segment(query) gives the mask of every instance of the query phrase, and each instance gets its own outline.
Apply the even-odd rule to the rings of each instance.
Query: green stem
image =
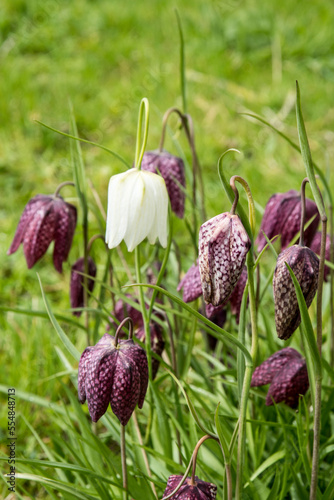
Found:
[[[316,495],[318,478],[319,460],[320,435],[321,419],[321,399],[322,377],[322,373],[317,370],[315,382],[315,409],[314,407],[313,442],[312,467],[311,477],[310,500],[316,500]],[[322,216],[322,230],[320,256],[318,285],[317,296],[317,345],[320,357],[321,357],[322,343],[322,296],[324,272],[324,266],[326,245],[327,225],[327,220],[326,216]]]
[[[152,479],[152,474],[150,468],[146,451],[144,447],[144,445],[137,418],[135,410],[132,415],[132,419],[137,433],[138,440],[142,450],[143,459],[146,467],[148,476]],[[151,487],[154,495],[157,500],[158,500],[158,496],[153,482],[151,482]]]
[[[148,362],[149,374],[149,380],[152,381],[152,366],[151,343],[151,337],[149,325],[149,319],[148,312],[145,305],[145,301],[143,288],[139,286],[139,295],[142,315],[144,324],[145,334],[145,342],[147,358]],[[140,244],[135,249],[135,260],[136,278],[138,283],[142,282],[141,281],[140,255],[139,250]]]
[[[125,432],[125,428],[126,427],[121,424],[121,441],[120,445],[121,449],[122,474],[123,482],[123,489],[124,487],[123,494],[123,500],[128,500],[128,496],[127,487],[128,487],[127,482],[127,476],[126,455],[126,447]]]
[[[242,497],[242,475],[244,463],[245,451],[246,419],[247,408],[251,381],[253,369],[252,365],[247,364],[245,368],[245,372],[241,397],[239,422],[238,439],[237,462],[236,495],[236,500],[240,500]],[[256,310],[256,297],[254,283],[254,262],[251,248],[247,256],[247,266],[249,290],[249,300],[251,320],[252,334],[251,356],[254,364],[256,358],[258,341]]]
[[[137,130],[136,146],[135,159],[135,168],[140,169],[141,164],[147,142],[149,123],[149,103],[147,98],[143,98],[141,101],[139,110]],[[142,128],[143,114],[145,118],[144,127],[144,135],[142,141]]]

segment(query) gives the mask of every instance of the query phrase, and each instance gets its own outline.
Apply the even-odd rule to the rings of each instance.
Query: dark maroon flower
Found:
[[[315,234],[315,235],[310,245],[309,246],[314,253],[318,255],[320,255],[321,242],[321,233],[320,231]],[[325,259],[329,261],[330,261],[330,245],[331,247],[330,235],[326,234],[326,240]],[[324,280],[327,281],[328,274],[330,273],[330,269],[329,267],[325,265],[324,272]]]
[[[106,333],[95,346],[87,347],[81,356],[78,373],[78,395],[81,405],[87,400],[89,412],[93,421],[97,422],[107,410],[109,403],[113,412],[125,427],[138,403],[138,408],[142,408],[148,384],[148,365],[145,351],[131,339],[117,341],[117,347],[115,343],[115,338]]]
[[[155,322],[151,322],[150,326],[151,348],[152,352],[160,356],[162,354],[165,344],[162,333],[162,329],[159,324]],[[154,379],[157,373],[160,363],[158,359],[152,357],[152,379]],[[135,336],[142,342],[145,343],[146,336],[145,333],[145,328],[141,327],[135,332]]]
[[[141,165],[141,169],[155,173],[160,172],[165,182],[167,190],[170,200],[172,209],[179,218],[183,218],[184,214],[185,196],[184,190],[181,188],[185,188],[185,181],[184,164],[182,159],[172,155],[165,151],[160,152],[158,151],[151,151],[146,153],[145,151]]]
[[[195,483],[193,486],[191,483],[191,478],[189,477],[187,478],[179,490],[169,500],[212,500],[216,499],[217,490],[217,486],[212,483],[205,482],[201,480],[195,475]],[[167,486],[164,492],[164,497],[170,495],[176,488],[182,480],[183,476],[179,475],[173,475],[168,478]]]
[[[306,247],[302,247],[298,245],[293,245],[282,252],[278,257],[273,279],[273,287],[275,306],[275,319],[277,335],[281,339],[286,340],[290,337],[300,324],[301,320],[297,297],[292,279],[285,263],[288,263],[295,275],[301,287],[307,307],[309,307],[317,291],[319,268],[319,260],[313,251]]]
[[[135,308],[127,302],[120,299],[115,303],[115,309],[113,314],[119,322],[122,322],[126,317],[130,317],[133,322],[135,328],[140,328],[143,324],[143,320],[142,316],[141,311]],[[127,297],[137,303],[139,308],[139,303],[137,299],[136,299],[127,293]],[[112,326],[116,326],[111,318],[110,319]],[[107,326],[107,329],[110,329],[110,326]]]
[[[283,402],[292,408],[298,408],[299,395],[305,395],[309,386],[308,374],[305,360],[294,348],[286,348],[277,352],[271,356],[264,362],[254,370],[251,383],[252,387],[270,384],[266,399],[266,406],[273,405],[273,402],[278,403]]]
[[[192,301],[196,299],[202,295],[202,287],[200,273],[198,264],[193,264],[189,269],[183,278],[180,282],[177,288],[177,292],[183,289],[183,301],[187,303]]]
[[[30,269],[46,252],[51,242],[55,241],[54,245],[53,260],[55,268],[58,272],[62,273],[62,264],[67,259],[70,249],[76,225],[77,217],[77,212],[75,207],[65,202],[61,196],[50,196],[38,194],[28,202],[21,217],[12,243],[7,253],[9,256],[17,251],[21,243],[23,243],[23,248],[28,268]]]
[[[259,253],[264,248],[267,242],[262,232],[270,239],[277,235],[281,235],[281,249],[284,250],[289,244],[294,237],[300,230],[301,208],[301,201],[300,192],[291,190],[286,193],[277,193],[272,196],[266,205],[258,237],[256,241]],[[309,246],[316,232],[319,222],[319,214],[315,203],[306,197],[306,207],[305,221],[310,220],[315,214],[317,216],[304,233],[304,237],[305,245]]]
[[[84,277],[82,273],[85,273],[84,266],[84,258],[80,257],[71,268],[70,295],[70,302],[73,309],[84,307]],[[90,277],[95,278],[97,269],[94,260],[88,255],[88,268],[87,273]],[[93,291],[96,280],[88,278],[87,280],[87,284],[89,292]],[[79,317],[82,313],[82,311],[73,311],[73,314]]]
[[[232,215],[227,212],[214,217],[201,226],[199,234],[199,267],[202,285],[204,299],[206,303],[210,303],[215,306],[222,305],[228,300],[242,272],[245,262],[246,256],[250,248],[251,244],[248,234],[244,228],[238,215]]]

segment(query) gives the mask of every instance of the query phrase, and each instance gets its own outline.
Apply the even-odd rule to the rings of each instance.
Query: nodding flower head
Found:
[[[12,254],[17,251],[21,243],[23,243],[23,248],[28,268],[32,268],[35,263],[45,254],[51,242],[54,240],[53,260],[55,269],[61,273],[63,261],[66,261],[70,250],[77,220],[77,212],[75,207],[65,202],[61,196],[57,195],[52,196],[38,194],[28,202],[22,214],[12,243],[8,251],[8,255]]]
[[[273,279],[273,287],[275,307],[275,321],[277,334],[280,339],[287,340],[299,326],[301,319],[296,292],[294,286],[290,273],[285,263],[288,263],[295,275],[301,287],[307,307],[309,307],[317,291],[319,268],[319,260],[313,251],[306,247],[297,245],[293,245],[282,252],[278,257]]]
[[[80,257],[71,268],[70,295],[70,301],[72,309],[80,308],[84,307],[84,278],[83,273],[85,272],[84,265],[84,258]],[[97,269],[94,261],[89,255],[87,261],[88,266],[87,273],[92,278],[88,278],[87,279],[88,292],[92,292],[95,284],[95,279],[90,279],[96,277],[96,273]],[[82,313],[82,311],[73,311],[73,315],[80,316]]]
[[[215,500],[217,492],[217,486],[212,483],[205,482],[201,480],[195,475],[195,480],[193,485],[190,477],[188,477],[178,491],[169,500]],[[167,486],[164,492],[164,497],[170,495],[176,488],[181,481],[184,476],[178,475],[173,475],[168,478]]]
[[[289,244],[294,237],[300,230],[301,206],[301,197],[299,191],[291,190],[286,193],[276,193],[270,198],[265,208],[258,237],[256,241],[259,253],[264,248],[267,243],[263,233],[270,239],[277,235],[281,235],[281,249],[284,250]],[[316,232],[319,222],[319,216],[316,204],[311,200],[306,198],[305,215],[306,222],[311,219],[314,215],[317,215],[314,220],[304,232],[304,240],[306,245],[309,246]]]
[[[314,253],[318,255],[320,255],[321,242],[321,233],[319,230],[315,235],[310,245],[309,246]],[[330,255],[331,239],[329,234],[326,235],[326,240],[325,259],[330,262]],[[330,268],[326,265],[325,264],[324,271],[324,280],[327,281],[328,276],[330,272]]]
[[[165,151],[160,152],[158,151],[152,151],[144,153],[141,165],[142,170],[149,171],[155,173],[159,172],[165,181],[167,190],[171,204],[171,208],[176,215],[180,218],[183,218],[184,214],[185,196],[185,181],[184,164],[182,159],[172,155]]]
[[[260,386],[270,384],[266,399],[267,406],[282,402],[293,408],[297,408],[300,395],[305,395],[309,386],[308,376],[305,359],[294,349],[289,347],[276,352],[254,370],[251,383],[252,387]]]
[[[120,324],[115,337],[106,333],[95,346],[87,347],[81,356],[78,373],[78,396],[82,405],[87,399],[89,412],[93,421],[97,422],[107,410],[109,403],[113,412],[125,427],[138,403],[138,408],[142,408],[148,385],[148,365],[145,351],[130,338],[126,340],[118,340],[118,333],[128,318]],[[132,334],[132,322],[131,324],[131,336]]]
[[[112,176],[109,183],[108,194],[108,204],[106,234],[106,242],[111,249],[119,245],[124,238],[129,252],[133,251],[147,236],[150,243],[154,244],[157,238],[163,247],[167,247],[167,228],[168,206],[168,197],[165,182],[161,176],[150,172],[133,168],[123,173]]]
[[[198,298],[202,295],[202,287],[200,273],[198,264],[193,264],[189,269],[180,282],[177,288],[177,292],[183,289],[183,301],[187,303],[192,301]]]
[[[226,303],[232,293],[234,288],[240,277],[244,266],[247,253],[250,249],[251,243],[250,239],[238,215],[233,215],[229,213],[223,213],[212,218],[201,226],[199,236],[199,267],[203,293],[205,302],[217,306]]]

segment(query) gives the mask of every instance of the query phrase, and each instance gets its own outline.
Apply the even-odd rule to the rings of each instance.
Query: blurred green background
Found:
[[[82,254],[80,228],[63,277],[52,269],[50,252],[31,270],[27,271],[22,249],[10,257],[6,255],[25,204],[37,193],[51,194],[62,181],[72,180],[69,140],[37,124],[37,120],[69,133],[69,102],[73,105],[80,137],[98,142],[120,154],[131,164],[134,158],[138,107],[142,97],[148,97],[151,107],[148,149],[156,149],[159,143],[163,113],[171,106],[182,107],[180,79],[180,43],[175,8],[177,8],[183,28],[186,62],[187,110],[194,120],[197,150],[205,182],[207,212],[210,217],[230,208],[217,177],[217,159],[227,148],[238,148],[244,156],[231,171],[246,177],[258,205],[257,221],[260,222],[261,209],[274,192],[298,189],[305,172],[300,155],[271,129],[240,114],[246,112],[257,113],[298,144],[295,115],[295,81],[299,80],[304,116],[314,159],[323,170],[329,172],[332,167],[334,128],[334,3],[326,0],[225,1],[196,0],[164,1],[51,0],[41,1],[2,0],[0,8],[0,218],[1,306],[7,307],[44,310],[36,275],[37,270],[52,303],[58,303],[61,312],[69,307],[67,294],[70,265]],[[47,388],[50,399],[57,399],[58,381],[49,378],[59,363],[49,339],[55,335],[49,323],[42,319],[7,313],[0,317],[1,337],[0,346],[2,370],[1,383],[44,395]],[[87,173],[106,208],[107,186],[111,175],[124,169],[123,165],[108,153],[90,145],[81,145]],[[171,119],[171,134],[167,136],[165,147],[173,154],[183,154],[190,162],[190,152],[175,119]],[[66,200],[77,204],[73,188],[65,188],[62,193]],[[97,229],[96,220],[91,216],[91,234]],[[42,414],[36,414],[40,424],[48,425]],[[20,408],[23,413],[32,411],[30,406]],[[180,243],[184,233],[179,230]]]

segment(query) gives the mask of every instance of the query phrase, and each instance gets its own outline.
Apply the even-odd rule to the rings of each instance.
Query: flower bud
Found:
[[[317,291],[319,268],[319,260],[313,251],[306,247],[302,247],[298,245],[293,245],[282,252],[278,257],[273,279],[273,287],[275,306],[275,319],[277,335],[281,339],[286,340],[290,337],[300,324],[301,320],[297,297],[293,282],[288,269],[285,264],[286,261],[294,273],[301,287],[307,307],[309,307]]]
[[[212,483],[205,482],[201,480],[195,475],[195,483],[193,486],[191,483],[191,479],[192,478],[188,477],[183,484],[176,494],[171,497],[170,496],[170,500],[212,500],[216,499],[217,490],[217,486]],[[173,475],[169,477],[166,488],[164,492],[164,497],[170,495],[176,488],[181,481],[184,476],[178,475]]]
[[[141,311],[137,309],[131,305],[127,302],[120,299],[115,303],[115,308],[113,314],[119,322],[122,322],[126,317],[130,317],[133,322],[135,328],[143,326],[143,320],[142,316]],[[128,294],[126,296],[133,301],[138,304],[138,308],[140,309],[139,303],[137,299]],[[112,325],[115,326],[114,321],[110,318]]]
[[[78,374],[78,396],[82,405],[87,399],[89,412],[93,421],[97,422],[107,410],[109,402],[112,410],[123,426],[127,424],[137,404],[139,408],[142,408],[148,384],[148,365],[145,351],[131,339],[125,340],[119,340],[115,347],[115,338],[106,333],[95,346],[87,347],[80,358]]]
[[[229,213],[223,213],[212,218],[201,226],[199,236],[199,267],[202,285],[203,294],[205,302],[217,306],[225,303],[229,298],[242,272],[244,266],[247,253],[251,247],[251,242],[247,233],[242,224],[238,215],[232,215]]]
[[[144,153],[141,165],[141,169],[155,173],[160,172],[165,181],[167,190],[171,204],[171,208],[176,215],[180,218],[184,217],[185,194],[183,188],[185,189],[185,181],[184,164],[182,159],[172,155],[165,151],[160,152],[158,151],[151,151]]]
[[[85,273],[84,266],[84,258],[80,257],[71,268],[70,295],[70,302],[73,309],[84,307],[84,277],[82,273]],[[94,261],[89,255],[87,260],[88,268],[87,273],[90,277],[95,278],[97,269]],[[87,284],[89,292],[93,291],[96,280],[88,278],[87,280]],[[77,316],[81,316],[82,311],[73,311],[73,314]]]
[[[165,344],[162,333],[162,329],[159,324],[155,322],[151,322],[149,327],[150,327],[151,348],[152,352],[160,356],[162,354]],[[157,373],[160,363],[158,359],[152,357],[152,379],[154,379]],[[141,327],[135,332],[135,336],[142,342],[145,343],[146,336],[145,333],[145,328]]]
[[[309,386],[308,374],[305,360],[294,348],[285,348],[270,356],[266,361],[256,368],[253,374],[251,384],[252,387],[264,385],[271,383],[266,398],[266,406],[273,405],[273,402],[278,403],[283,402],[292,408],[298,408],[299,395],[305,395]]]
[[[258,237],[256,241],[257,243],[259,252],[264,248],[267,242],[262,232],[270,239],[277,235],[281,234],[281,249],[284,250],[289,244],[294,237],[300,230],[301,206],[301,200],[300,193],[294,190],[291,190],[286,193],[276,193],[270,198],[265,208]],[[304,243],[309,246],[316,232],[319,221],[319,214],[315,203],[306,197],[305,214],[305,220],[306,222],[315,215],[317,215],[314,220],[304,232]]]
[[[54,265],[56,270],[61,273],[63,262],[67,260],[71,245],[76,225],[77,217],[77,212],[75,207],[65,202],[61,196],[50,196],[38,194],[28,202],[21,217],[12,243],[7,253],[9,256],[17,251],[21,243],[23,243],[23,248],[28,268],[30,269],[46,252],[51,242],[55,240],[53,258]]]

